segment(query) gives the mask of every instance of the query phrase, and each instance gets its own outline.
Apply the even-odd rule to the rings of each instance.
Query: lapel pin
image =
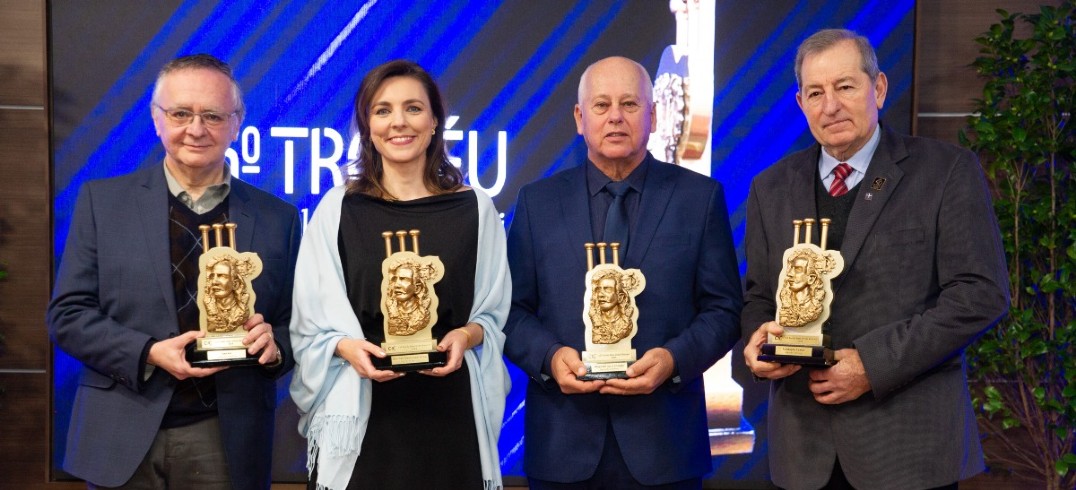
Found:
[[[876,191],[880,191],[883,189],[887,179],[879,177],[874,179],[871,185],[871,189]]]
[[[873,196],[873,193],[871,192],[866,192],[864,198],[865,196],[865,200],[869,201],[872,200]]]

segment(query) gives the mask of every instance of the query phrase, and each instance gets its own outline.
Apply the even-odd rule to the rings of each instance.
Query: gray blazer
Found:
[[[825,331],[831,335],[834,349],[857,348],[873,390],[852,402],[829,407],[815,402],[808,388],[807,369],[771,384],[768,416],[769,460],[773,483],[788,489],[815,489],[826,484],[837,457],[849,481],[858,488],[889,489],[927,488],[949,484],[980,472],[985,467],[967,385],[963,349],[1005,314],[1009,305],[1007,271],[997,223],[981,167],[972,152],[945,143],[897,134],[883,128],[880,143],[863,181],[858,186],[841,248],[845,271],[833,281],[834,298]],[[815,193],[820,146],[816,144],[781,160],[754,178],[748,201],[745,246],[748,265],[742,327],[745,340],[763,323],[775,319],[775,298],[784,250],[792,245],[792,220],[816,216]],[[813,243],[819,243],[817,226]]]
[[[62,468],[74,475],[102,486],[119,486],[128,480],[149,450],[175,388],[175,379],[159,368],[140,386],[144,366],[138,362],[148,339],[166,339],[179,333],[171,270],[168,210],[168,190],[162,166],[156,163],[124,176],[89,182],[80,191],[47,317],[50,336],[59,347],[82,363]],[[216,374],[219,413],[225,456],[234,489],[269,489],[277,379],[294,365],[288,333],[294,268],[301,231],[296,207],[237,179],[232,179],[229,197],[229,218],[238,224],[236,240],[240,251],[256,251],[263,262],[263,272],[253,283],[257,295],[255,308],[272,327],[284,361],[282,369],[268,370],[259,366],[229,368]]]

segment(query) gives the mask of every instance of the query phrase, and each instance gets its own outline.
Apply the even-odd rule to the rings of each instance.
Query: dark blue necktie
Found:
[[[613,195],[613,200],[608,210],[604,229],[603,240],[607,243],[620,243],[619,248],[622,254],[626,249],[628,244],[629,224],[626,200],[626,195],[631,188],[625,180],[620,182],[610,182],[604,187],[608,192]]]

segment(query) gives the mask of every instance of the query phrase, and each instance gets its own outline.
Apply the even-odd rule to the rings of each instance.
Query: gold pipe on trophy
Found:
[[[234,249],[236,248],[236,244],[235,231],[237,227],[237,224],[229,222],[230,223],[225,223],[225,227],[228,231],[229,242],[229,246]]]
[[[794,230],[794,236],[793,245],[798,245],[800,236],[800,227],[804,220],[793,220]]]
[[[222,231],[225,225],[217,223],[219,224],[213,224],[212,226],[214,233],[215,240],[216,246],[221,246],[222,240],[223,240],[222,235]]]
[[[826,250],[828,230],[828,228],[832,220],[828,218],[823,218],[820,220],[821,226],[821,230],[820,247],[822,250]]]
[[[203,250],[203,252],[207,252],[209,248],[209,237],[208,232],[211,227],[208,225],[200,225],[199,230],[201,231]]]
[[[588,271],[592,270],[594,266],[593,254],[594,250],[594,244],[589,242],[584,244],[586,250]]]
[[[392,246],[391,239],[393,236],[393,232],[389,231],[385,231],[381,234],[384,240],[385,244],[386,259],[392,255]]]
[[[620,243],[615,242],[610,244],[612,250],[612,254],[613,264],[619,267],[619,249]]]
[[[607,244],[604,242],[598,242],[597,245],[599,253],[599,264],[606,264],[606,250]]]
[[[805,228],[804,243],[812,243],[812,227],[815,221],[812,217],[804,219]]]
[[[395,235],[398,239],[400,251],[406,251],[406,246],[405,237],[407,236],[407,232],[402,230],[398,230],[400,231],[396,231]]]
[[[413,229],[408,232],[412,239],[413,251],[416,255],[419,255],[419,243],[418,238],[420,234],[420,231],[416,229]]]

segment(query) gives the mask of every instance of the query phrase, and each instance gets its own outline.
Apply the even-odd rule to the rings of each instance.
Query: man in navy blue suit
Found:
[[[651,81],[645,69],[630,59],[615,57],[594,62],[582,75],[574,113],[578,132],[588,147],[588,162],[526,186],[520,192],[507,243],[513,283],[513,301],[507,326],[505,352],[509,359],[529,375],[525,424],[525,469],[532,489],[697,489],[710,467],[702,374],[737,342],[742,293],[722,188],[716,181],[680,167],[656,161],[645,149],[655,125]],[[587,262],[583,243],[605,241],[606,216],[613,201],[612,188],[626,186],[627,248],[621,250],[621,267],[640,269],[646,278],[646,288],[637,297],[638,331],[631,344],[640,355],[623,379],[581,381],[576,378],[586,371],[579,352],[585,349],[583,313]]]
[[[49,334],[58,346],[83,364],[75,397],[63,469],[87,481],[90,488],[269,489],[271,448],[276,397],[275,381],[293,366],[289,336],[293,271],[301,233],[296,208],[231,176],[225,163],[225,150],[237,138],[244,111],[241,92],[229,66],[210,55],[193,55],[170,61],[161,71],[153,91],[151,115],[166,154],[163,164],[154,164],[124,176],[90,182],[80,191],[48,315]],[[224,222],[237,223],[234,249],[258,253],[264,266],[261,275],[253,281],[256,313],[244,323],[246,351],[258,355],[259,366],[196,368],[187,363],[184,349],[200,335],[197,299],[198,261],[202,247],[198,226]]]

